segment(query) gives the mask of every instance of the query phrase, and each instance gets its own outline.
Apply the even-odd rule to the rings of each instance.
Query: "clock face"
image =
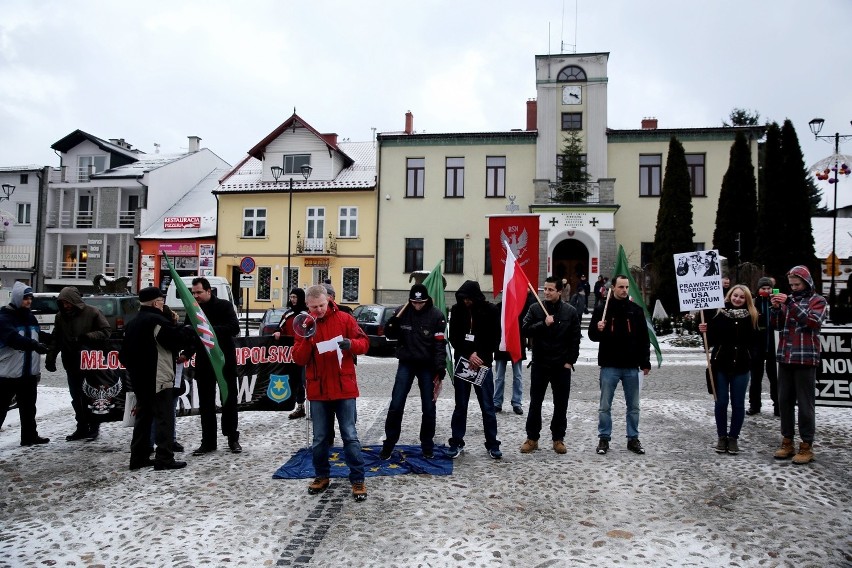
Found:
[[[566,105],[572,105],[581,104],[582,100],[582,93],[580,85],[574,85],[572,86],[567,86],[563,87],[562,99],[562,103]]]

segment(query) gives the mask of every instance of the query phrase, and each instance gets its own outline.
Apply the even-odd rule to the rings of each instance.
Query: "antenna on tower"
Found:
[[[575,19],[574,42],[573,44],[567,44],[564,40],[565,7],[565,0],[563,0],[562,13],[562,35],[560,43],[560,52],[565,54],[566,50],[566,45],[571,47],[571,53],[577,53],[577,33],[578,21],[577,23],[578,15],[578,0],[575,0]]]

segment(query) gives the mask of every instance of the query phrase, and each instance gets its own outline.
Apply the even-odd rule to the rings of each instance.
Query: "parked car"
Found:
[[[231,287],[228,281],[224,277],[211,276],[206,277],[210,284],[214,295],[218,298],[228,300],[234,307],[235,313],[239,313],[235,303]],[[166,292],[166,305],[179,316],[181,322],[185,316],[185,310],[182,301],[178,296],[176,287],[174,283],[170,282]],[[181,279],[186,285],[188,289],[192,289],[192,280],[196,277],[181,277]]]
[[[277,308],[269,308],[264,314],[260,322],[259,333],[260,336],[268,336],[278,331],[278,326],[282,317],[287,310],[284,306]]]
[[[141,305],[138,296],[134,295],[87,295],[82,298],[86,304],[96,307],[103,313],[110,325],[111,329],[111,337],[117,339],[123,338],[125,327],[138,313]]]
[[[34,293],[31,308],[32,313],[36,316],[41,331],[47,333],[51,333],[53,329],[56,315],[59,311],[59,307],[57,301],[58,293],[54,292],[48,292],[46,293]]]
[[[390,339],[386,337],[384,332],[385,326],[394,313],[400,306],[391,306],[376,304],[370,305],[361,305],[355,308],[353,312],[353,316],[361,328],[369,337],[371,350],[378,352],[388,353],[392,353],[396,347],[398,342],[396,339]]]

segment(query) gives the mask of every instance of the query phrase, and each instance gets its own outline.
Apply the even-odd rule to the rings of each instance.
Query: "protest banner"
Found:
[[[675,254],[674,259],[681,312],[724,307],[724,297],[721,280],[718,250],[709,250]]]
[[[816,406],[828,406],[852,408],[852,328],[823,328],[820,337],[820,355],[821,359],[815,387],[816,393],[815,402]]]

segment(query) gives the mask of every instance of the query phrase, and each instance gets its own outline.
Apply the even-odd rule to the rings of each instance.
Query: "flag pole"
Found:
[[[704,345],[707,364],[707,369],[710,379],[711,388],[714,400],[717,401],[717,397],[715,385],[715,381],[713,377],[712,368],[706,331],[702,333]],[[701,319],[701,323],[704,324],[705,323],[704,312],[702,309],[700,312]]]
[[[609,302],[612,294],[612,288],[607,289],[607,296],[601,319],[601,321],[605,321]]]

